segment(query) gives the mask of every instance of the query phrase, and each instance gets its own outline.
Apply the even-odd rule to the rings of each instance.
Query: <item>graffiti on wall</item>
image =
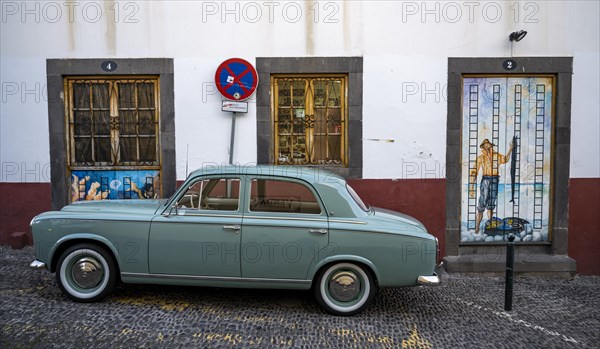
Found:
[[[86,200],[140,199],[149,199],[158,198],[160,194],[159,170],[109,170],[105,171],[101,170],[77,170],[71,172],[71,183],[70,188],[71,202]]]
[[[507,236],[512,233],[516,236],[515,241],[549,241],[550,215],[551,168],[553,101],[553,77],[464,77],[463,82],[463,102],[462,147],[461,242],[496,242],[507,241]]]

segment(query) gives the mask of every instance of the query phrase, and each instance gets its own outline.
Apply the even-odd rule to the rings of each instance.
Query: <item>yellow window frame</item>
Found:
[[[319,165],[348,166],[348,74],[272,74],[271,79],[271,112],[273,122],[274,146],[274,163],[281,165]]]
[[[129,76],[101,77],[89,77],[64,77],[65,103],[65,122],[67,143],[68,166],[70,170],[83,170],[87,169],[104,170],[149,169],[160,169],[160,141],[159,133],[160,127],[159,78],[155,76]],[[97,135],[90,131],[91,161],[76,161],[76,145],[75,138],[88,136],[76,136],[75,123],[76,104],[74,98],[74,84],[88,84],[88,86],[106,84],[109,90],[108,105],[101,107],[93,106],[92,88],[90,88],[90,99],[89,112],[108,111],[110,119],[108,125],[110,133],[101,135]],[[153,108],[143,108],[139,107],[129,108],[122,107],[119,102],[119,84],[153,84]],[[136,115],[136,119],[139,123],[139,113],[143,111],[150,112],[152,116],[151,120],[154,130],[152,134],[140,135],[138,126],[136,126],[136,135],[129,135],[121,134],[120,127],[122,120],[121,113],[125,110],[131,111]],[[96,155],[94,151],[95,143],[95,138],[103,138],[110,139],[110,161],[96,161]],[[120,150],[121,138],[128,138],[134,140],[136,145],[136,158],[132,161],[121,161]],[[154,138],[154,160],[140,160],[140,138]],[[134,92],[134,105],[138,106],[139,90],[136,85]]]

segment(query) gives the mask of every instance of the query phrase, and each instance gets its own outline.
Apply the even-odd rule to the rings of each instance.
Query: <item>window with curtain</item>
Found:
[[[67,94],[67,113],[69,157],[69,166],[79,168],[94,168],[98,167],[121,168],[159,167],[158,135],[159,129],[158,106],[158,80],[154,78],[135,78],[103,79],[87,79],[69,78],[65,79]]]

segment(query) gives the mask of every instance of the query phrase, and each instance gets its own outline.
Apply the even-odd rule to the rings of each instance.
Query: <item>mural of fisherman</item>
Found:
[[[470,169],[471,184],[469,188],[469,197],[474,199],[476,194],[474,182],[475,183],[480,169],[482,172],[480,187],[480,194],[477,206],[476,220],[475,225],[475,234],[479,234],[480,226],[484,211],[487,210],[488,214],[488,219],[491,220],[493,216],[493,212],[496,207],[496,203],[498,194],[498,187],[500,175],[499,165],[505,164],[509,162],[512,154],[514,139],[510,146],[506,156],[493,150],[495,144],[491,143],[488,139],[484,139],[480,146],[482,154],[478,156],[474,166]]]
[[[509,235],[513,233],[516,242],[530,242],[549,241],[551,237],[552,172],[553,78],[544,76],[534,77],[519,76],[515,77],[473,77],[463,78],[461,148],[462,167],[460,175],[461,185],[460,243],[480,243],[484,244],[505,242]]]

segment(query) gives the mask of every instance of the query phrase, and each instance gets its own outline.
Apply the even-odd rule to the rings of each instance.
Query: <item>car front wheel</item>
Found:
[[[56,277],[58,285],[61,290],[65,295],[74,300],[80,302],[93,302],[103,298],[110,294],[114,290],[117,279],[117,273],[114,261],[110,254],[105,249],[93,244],[78,244],[67,249],[61,256],[58,262]]]
[[[331,265],[323,269],[318,275],[314,290],[317,301],[327,312],[336,315],[353,315],[358,313],[365,309],[370,303],[375,295],[377,288],[370,272],[363,267],[353,263],[345,262]]]

